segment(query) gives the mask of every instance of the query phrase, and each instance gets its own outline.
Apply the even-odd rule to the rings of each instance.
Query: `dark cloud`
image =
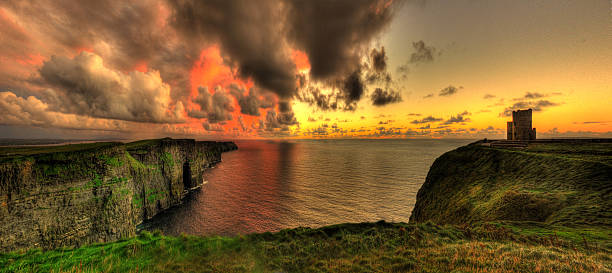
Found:
[[[425,45],[424,41],[420,40],[422,41],[413,42],[413,47],[415,51],[411,55],[410,59],[410,63],[421,63],[432,62],[434,59],[434,57],[436,50],[434,47],[428,46]]]
[[[432,93],[429,94],[423,97],[425,99],[434,97],[434,94]]]
[[[327,136],[329,133],[327,129],[328,128],[321,127],[317,127],[319,128],[312,129],[305,132],[305,135],[320,136]]]
[[[483,97],[483,99],[491,99],[496,97],[495,95],[489,94],[485,94]]]
[[[238,121],[241,128],[243,132],[245,132],[249,131],[248,127],[245,124],[242,116],[238,116]]]
[[[37,2],[9,0],[0,2],[0,8],[19,19],[19,24],[14,24],[0,17],[3,39],[0,50],[3,56],[25,56],[33,53],[45,58],[55,53],[59,56],[46,62],[40,70],[40,77],[30,81],[37,89],[33,90],[50,111],[127,121],[166,123],[184,122],[185,104],[189,116],[206,119],[208,129],[218,129],[214,124],[232,119],[233,102],[231,96],[235,98],[242,114],[258,116],[262,108],[268,109],[264,124],[273,129],[296,123],[292,112],[279,103],[274,119],[267,117],[278,101],[291,101],[311,81],[325,89],[332,89],[329,94],[315,93],[309,95],[310,102],[322,109],[354,111],[366,92],[372,91],[366,85],[373,82],[389,84],[392,80],[387,70],[388,58],[384,48],[370,50],[371,43],[389,26],[394,14],[403,1],[366,0],[362,1],[342,0],[335,1],[267,0],[256,1],[240,0],[215,1],[179,0],[145,0],[134,2],[114,0],[86,1],[49,1]],[[224,62],[238,78],[253,80],[255,88],[247,90],[233,89],[224,82],[219,84],[228,89],[230,96],[223,90],[212,94],[200,92],[192,105],[190,70],[197,64],[203,49],[218,45]],[[296,51],[305,52],[311,67],[307,75],[297,71],[294,59]],[[1,85],[17,85],[18,80],[8,79],[5,69],[9,64],[0,68]],[[84,52],[73,59],[61,56],[71,56],[80,51]],[[20,94],[28,93],[31,89],[21,88]],[[28,34],[36,34],[35,40]]]
[[[456,123],[464,123],[470,121],[470,119],[465,117],[471,114],[470,113],[466,111],[463,112],[458,114],[454,116],[452,116],[442,124],[446,124],[445,125]]]
[[[524,96],[522,97],[516,98],[512,100],[517,101],[527,100],[544,98],[557,95],[561,95],[563,93],[558,92],[554,92],[549,94],[547,92],[546,94],[535,92],[526,92]]]
[[[339,95],[335,93],[330,94],[326,94],[322,93],[320,89],[314,87],[310,87],[303,92],[301,92],[298,98],[299,100],[307,103],[312,106],[314,105],[320,109],[325,111],[330,110],[336,110],[338,107],[337,96]]]
[[[450,86],[444,88],[439,92],[439,96],[449,96],[453,95],[459,91],[459,90],[463,88],[464,87],[456,87],[452,85],[448,85]]]
[[[408,113],[407,116],[420,116],[423,114],[417,113]]]
[[[255,116],[260,116],[260,108],[266,109],[267,108],[273,107],[276,103],[274,96],[270,93],[259,91],[254,87],[250,89],[246,95],[244,93],[246,91],[235,84],[231,84],[228,88],[230,94],[234,96],[238,102],[242,114],[250,115]],[[263,95],[259,95],[259,93],[263,93]]]
[[[372,84],[376,83],[388,85],[393,82],[391,75],[387,70],[387,57],[383,46],[380,50],[372,49],[370,56],[369,64],[362,65],[362,67],[365,67],[365,82],[368,84]]]
[[[168,0],[173,9],[172,24],[187,40],[191,40],[197,43],[218,42],[222,49],[237,66],[239,75],[245,78],[251,77],[259,86],[272,91],[282,98],[289,98],[294,94],[297,88],[295,78],[296,73],[295,66],[290,57],[291,52],[286,44],[287,27],[281,23],[287,12],[280,1],[269,0],[253,1],[244,0],[228,1],[212,1]]]
[[[40,69],[40,74],[51,89],[46,94],[46,99],[52,105],[51,110],[88,116],[132,121],[161,123],[182,121],[183,106],[180,102],[174,105],[170,97],[170,86],[163,82],[158,72],[154,71],[144,73],[136,71],[128,74],[113,70],[105,66],[101,57],[95,54],[87,52],[83,52],[72,59],[64,57],[53,56],[50,60],[46,61]],[[169,111],[172,107],[176,111]]]
[[[288,126],[295,125],[299,124],[296,119],[293,112],[290,111],[277,113],[275,110],[268,110],[265,120],[264,125],[266,131],[273,131],[276,129],[284,130],[288,130]]]
[[[371,98],[372,104],[376,106],[383,106],[392,103],[397,103],[402,101],[402,99],[400,93],[392,90],[387,91],[380,88],[376,88],[374,92],[372,93]]]
[[[399,66],[398,66],[396,70],[399,75],[400,75],[400,79],[404,80],[407,79],[408,74],[410,71],[408,64],[404,64]]]
[[[560,105],[559,104],[559,103],[552,102],[548,100],[540,100],[536,101],[522,101],[514,103],[512,106],[505,108],[503,112],[499,114],[501,115],[499,116],[505,116],[507,117],[512,115],[512,111],[526,109],[532,109],[532,110],[537,112],[542,111],[547,108]]]
[[[207,118],[208,123],[216,123],[233,119],[231,114],[234,110],[232,101],[228,94],[220,87],[215,88],[215,93],[211,95],[209,92],[207,87],[199,87],[198,89],[199,95],[192,101],[200,106],[200,110],[195,110],[189,111],[189,116],[196,118]]]
[[[386,70],[387,66],[387,62],[388,58],[385,53],[384,47],[380,47],[382,48],[379,50],[375,49],[377,48],[372,49],[370,54],[372,67],[373,67],[374,71],[378,72],[382,72]]]
[[[436,118],[432,116],[428,116],[420,120],[414,120],[410,123],[414,124],[418,124],[434,122],[438,122],[444,120],[440,118]]]
[[[118,120],[98,119],[93,119],[88,117],[71,114],[65,114],[49,111],[49,105],[33,96],[30,96],[26,98],[18,96],[11,92],[0,92],[0,124],[5,125],[23,125],[39,127],[51,127],[67,129],[81,130],[85,129],[103,131],[124,131],[128,128],[126,122]]]
[[[574,124],[606,124],[609,122],[601,121],[586,121],[582,122],[574,122]]]
[[[378,125],[379,124],[380,125],[384,125],[389,124],[394,122],[394,120],[388,120],[386,121],[379,121]]]
[[[531,99],[535,99],[545,97],[548,95],[541,94],[536,92],[532,93],[531,92],[527,92],[525,96],[524,97],[524,98]]]
[[[401,128],[393,128],[377,127],[372,136],[400,136],[405,134],[401,132]]]
[[[364,47],[389,24],[398,4],[394,3],[387,7],[378,1],[327,1],[273,0],[251,1],[245,0],[221,1],[169,0],[173,9],[172,24],[188,39],[203,42],[218,42],[221,46],[222,50],[237,67],[240,75],[244,77],[252,77],[256,84],[275,93],[282,98],[292,98],[297,92],[295,63],[291,60],[292,47],[305,52],[311,65],[310,77],[315,80],[342,80],[345,84],[343,89],[348,110],[352,110],[352,103],[361,98],[360,79],[356,77],[355,71],[359,71]]]
[[[354,111],[356,108],[356,103],[360,100],[364,93],[365,88],[363,82],[361,78],[361,74],[359,70],[356,70],[347,77],[343,82],[342,90],[344,91],[343,98],[345,102],[344,110]]]
[[[311,66],[311,76],[315,79],[331,79],[336,78],[340,75],[347,75],[353,73],[360,65],[363,49],[389,25],[394,14],[402,1],[395,1],[385,8],[386,3],[382,1],[363,1],[341,0],[336,1],[318,0],[309,1],[295,0],[289,2],[290,11],[287,18],[290,28],[290,35],[298,48],[305,51],[308,55]]]
[[[207,131],[223,132],[224,131],[223,127],[219,124],[211,124],[207,122],[203,122],[205,123],[202,123],[204,129]]]
[[[118,0],[84,1],[53,1],[37,2],[8,0],[0,2],[0,5],[16,14],[30,33],[37,33],[37,43],[45,43],[45,48],[39,53],[43,55],[69,55],[78,50],[88,49],[102,57],[109,68],[130,72],[135,66],[146,64],[148,68],[159,71],[162,79],[173,87],[171,95],[174,100],[183,99],[188,96],[189,84],[189,69],[199,55],[200,45],[178,41],[174,30],[163,22],[166,8],[160,8],[166,5],[156,0],[147,0],[128,2]],[[26,42],[20,47],[29,47],[33,43]]]

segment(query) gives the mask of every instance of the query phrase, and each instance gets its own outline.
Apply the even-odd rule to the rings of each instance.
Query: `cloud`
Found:
[[[424,41],[420,40],[421,41],[413,42],[413,47],[415,51],[411,55],[410,59],[410,63],[423,63],[432,62],[434,59],[434,57],[436,50],[434,47],[428,46],[425,45]]]
[[[586,121],[582,122],[574,122],[574,124],[606,124],[609,122],[605,121]]]
[[[327,128],[321,127],[317,127],[319,128],[311,129],[305,132],[305,135],[320,136],[325,136],[329,135]]]
[[[515,101],[529,100],[536,99],[544,98],[558,95],[562,95],[562,93],[558,92],[548,93],[528,92],[526,92],[524,96],[518,98],[512,99]]]
[[[219,86],[215,88],[215,93],[211,95],[207,87],[198,87],[198,96],[192,100],[193,102],[200,106],[200,110],[193,110],[189,111],[189,116],[196,118],[206,118],[209,123],[217,123],[233,119],[231,114],[234,110],[232,101],[228,94]]]
[[[40,127],[51,127],[80,130],[85,129],[111,131],[122,131],[128,129],[128,125],[125,121],[93,118],[71,114],[67,114],[51,111],[48,104],[33,96],[25,98],[16,96],[13,92],[0,92],[0,124],[5,125],[22,125]]]
[[[187,115],[206,118],[208,126],[235,118],[229,125],[236,126],[236,102],[243,115],[260,116],[275,108],[277,101],[290,101],[297,98],[304,86],[319,86],[326,91],[310,96],[312,103],[324,109],[355,111],[359,101],[374,88],[366,86],[372,82],[387,84],[392,80],[387,70],[389,61],[384,48],[370,49],[371,45],[389,25],[403,1],[366,0],[362,1],[341,0],[337,1],[265,0],[258,1],[238,0],[216,1],[178,0],[145,0],[127,3],[119,0],[81,1],[76,0],[35,2],[8,0],[1,3],[0,25],[3,30],[3,41],[0,45],[0,56],[11,58],[10,62],[0,67],[1,88],[13,90],[20,95],[33,95],[47,105],[48,111],[96,118],[159,124],[186,122]],[[218,65],[228,70],[229,79],[213,79],[211,83],[197,82],[196,70],[206,49],[218,49],[222,60]],[[213,87],[218,84],[229,91],[199,96],[198,85]],[[279,110],[275,117],[290,124],[292,112]],[[305,55],[303,62],[311,67],[306,73],[295,59],[296,53]],[[250,87],[235,93],[230,84],[238,81],[240,88]],[[28,64],[13,69],[18,61]],[[41,72],[29,78],[39,67]],[[208,73],[201,78],[208,80]],[[275,122],[268,122],[274,128]]]
[[[388,57],[386,56],[385,52],[384,47],[381,47],[380,51],[375,48],[372,49],[370,54],[372,66],[375,72],[382,72],[386,70]]]
[[[218,124],[211,124],[207,122],[203,122],[202,124],[204,129],[207,131],[219,132],[223,132],[224,130],[222,125]]]
[[[470,113],[466,111],[463,112],[458,114],[454,116],[452,116],[442,124],[446,124],[445,125],[456,123],[464,123],[470,121],[470,119],[465,117],[471,114]]]
[[[309,1],[294,0],[289,2],[290,10],[287,16],[290,30],[289,35],[299,48],[307,53],[311,66],[310,73],[314,79],[328,79],[343,75],[351,74],[360,66],[361,54],[360,48],[364,48],[383,30],[389,25],[397,8],[401,5],[401,1],[388,2],[376,1],[354,1],[350,0],[330,1],[321,0]]]
[[[243,132],[245,132],[249,131],[248,127],[245,124],[243,120],[243,117],[242,116],[238,116],[238,121],[241,128]]]
[[[296,72],[295,66],[291,60],[289,48],[285,46],[286,42],[285,37],[287,30],[281,23],[287,12],[282,8],[280,1],[190,1],[169,1],[173,12],[171,19],[172,25],[182,34],[184,39],[196,43],[216,42],[220,44],[223,52],[227,54],[237,66],[239,75],[246,79],[250,77],[260,86],[274,92],[279,96],[285,98],[291,97],[296,90],[295,79]]]
[[[265,92],[261,96],[258,94],[263,92],[255,88],[250,89],[247,95],[244,95],[245,91],[236,84],[231,84],[228,88],[230,93],[236,98],[240,107],[242,115],[243,114],[255,116],[260,116],[260,108],[264,109],[272,107],[276,104],[275,98],[272,94]]]
[[[436,118],[432,116],[428,116],[420,120],[414,120],[410,123],[414,124],[418,124],[434,122],[438,122],[444,120],[440,118]]]
[[[65,113],[71,113],[95,117],[144,122],[162,123],[183,121],[182,110],[183,106],[181,102],[173,104],[170,94],[170,86],[162,81],[159,72],[155,71],[145,72],[134,71],[127,74],[113,70],[105,66],[101,57],[95,54],[84,51],[73,58],[60,57],[54,56],[43,64],[40,70],[40,76],[54,89],[49,92],[52,102],[53,109]]]
[[[359,70],[357,70],[352,73],[345,79],[343,83],[343,87],[345,103],[345,110],[355,111],[356,107],[356,102],[360,100],[363,95],[365,88],[361,78]]]
[[[408,113],[407,116],[420,116],[423,114],[417,113]]]
[[[331,93],[333,94],[326,94],[322,92],[319,88],[313,87],[308,87],[308,89],[300,93],[298,97],[300,101],[308,103],[311,106],[315,106],[322,110],[326,111],[330,110],[334,110],[338,109],[338,101],[337,94]]]
[[[173,11],[172,24],[186,39],[204,42],[218,42],[221,46],[222,50],[236,66],[239,74],[244,78],[252,78],[258,85],[275,93],[283,99],[292,97],[297,93],[296,77],[297,71],[291,58],[293,48],[305,52],[310,64],[310,77],[315,80],[345,80],[346,99],[349,103],[359,99],[361,92],[355,76],[355,71],[359,71],[362,53],[359,49],[367,46],[372,39],[390,23],[397,4],[380,5],[375,1],[327,1],[273,0],[251,1],[245,0],[204,2],[192,0],[176,1],[170,0]]]
[[[452,85],[448,85],[450,86],[444,88],[439,92],[439,96],[450,96],[456,93],[461,89],[464,87],[458,87],[458,88]]]
[[[483,99],[491,99],[496,97],[495,95],[489,94],[485,94],[483,97]]]
[[[407,77],[410,71],[410,69],[408,66],[408,64],[404,64],[399,66],[398,66],[396,70],[399,75],[400,75],[400,79],[404,80],[408,78]]]
[[[392,90],[386,91],[385,89],[384,91],[380,88],[376,88],[374,92],[372,93],[371,97],[372,105],[379,106],[383,106],[392,103],[397,103],[402,101],[402,99],[400,93]]]
[[[580,130],[578,131],[567,131],[563,132],[558,130],[558,128],[553,128],[548,131],[542,132],[538,131],[538,137],[545,138],[557,138],[561,137],[566,138],[582,138],[586,137],[593,138],[612,138],[612,131],[601,131],[603,132],[585,131]]]
[[[264,123],[265,129],[267,131],[273,131],[276,129],[280,129],[284,131],[288,130],[288,126],[295,125],[299,124],[296,119],[293,112],[290,111],[277,113],[276,111],[271,109],[272,110],[268,110]]]
[[[308,118],[308,122],[315,122],[318,120],[309,116]]]
[[[373,134],[370,135],[373,136],[378,137],[385,136],[387,137],[392,136],[401,136],[405,134],[401,132],[401,128],[393,128],[377,127]]]
[[[505,108],[503,112],[499,114],[502,116],[508,117],[512,115],[512,111],[524,109],[531,109],[536,112],[538,112],[542,111],[547,108],[560,105],[561,104],[553,102],[546,100],[540,100],[536,101],[522,101],[514,103],[512,106]]]
[[[434,97],[434,94],[432,93],[429,94],[423,97],[425,99]]]

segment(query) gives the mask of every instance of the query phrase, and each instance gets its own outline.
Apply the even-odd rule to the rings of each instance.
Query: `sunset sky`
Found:
[[[35,1],[0,1],[0,138],[113,138],[188,137],[201,139],[254,138],[344,138],[353,137],[436,138],[503,138],[511,110],[533,108],[538,137],[612,137],[612,2],[608,0],[502,1],[469,0],[359,1],[243,0],[227,1],[165,0]]]

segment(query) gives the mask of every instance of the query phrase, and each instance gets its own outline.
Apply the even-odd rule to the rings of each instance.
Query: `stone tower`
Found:
[[[507,140],[536,140],[536,129],[532,127],[532,108],[527,110],[518,110],[512,112],[512,121],[507,123]]]

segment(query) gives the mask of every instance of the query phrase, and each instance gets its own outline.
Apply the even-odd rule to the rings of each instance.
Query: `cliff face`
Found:
[[[576,226],[587,225],[612,226],[612,143],[590,144],[579,144],[550,143],[548,144],[529,144],[528,148],[522,150],[486,147],[477,144],[465,146],[446,153],[438,158],[431,167],[425,182],[417,195],[417,201],[409,222],[432,221],[438,223],[461,224],[479,221],[531,221],[557,225]]]
[[[158,139],[142,141],[125,144],[119,143],[102,143],[26,148],[7,148],[0,157],[0,251],[39,247],[47,249],[62,246],[72,246],[95,242],[108,241],[135,235],[137,224],[172,206],[179,204],[189,189],[202,183],[202,171],[221,160],[221,153],[238,148],[232,142],[199,142],[188,140]]]

